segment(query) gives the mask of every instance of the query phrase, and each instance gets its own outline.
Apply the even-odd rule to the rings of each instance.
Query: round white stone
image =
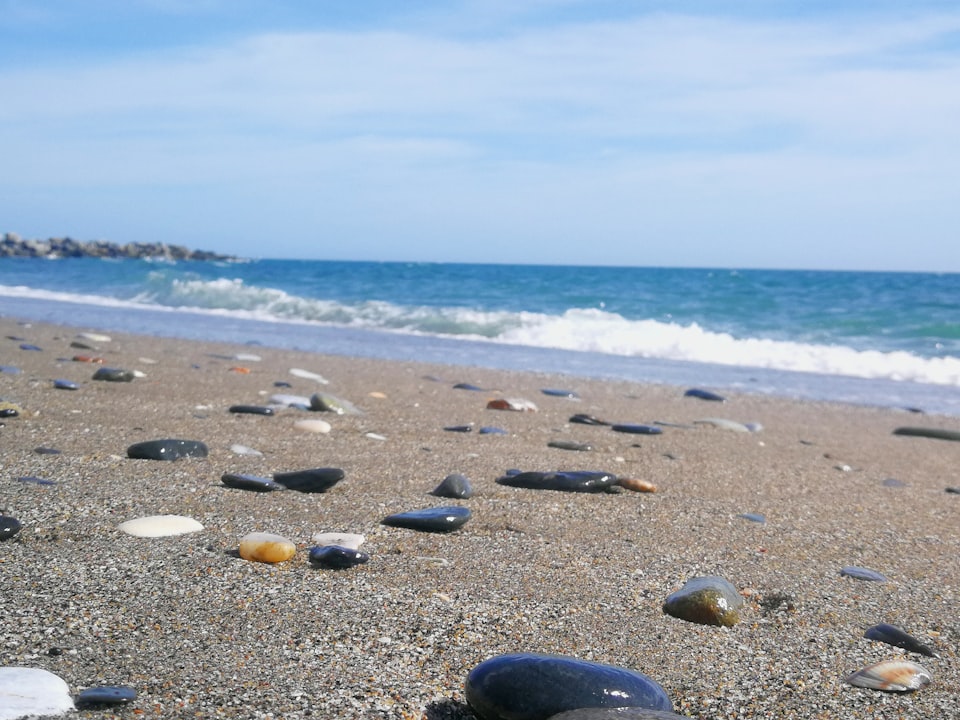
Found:
[[[131,519],[120,524],[117,528],[128,534],[139,537],[165,537],[197,532],[204,529],[203,525],[190,517],[175,515],[156,515]]]
[[[56,675],[42,669],[21,667],[0,667],[0,720],[14,720],[21,718],[56,715],[62,714],[75,709],[68,686],[65,681]]]
[[[317,419],[308,419],[306,420],[298,420],[293,424],[294,428],[307,432],[320,433],[329,433],[332,429],[330,424],[325,421]]]

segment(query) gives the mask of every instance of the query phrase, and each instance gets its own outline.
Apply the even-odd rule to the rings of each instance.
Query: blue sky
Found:
[[[960,9],[954,1],[809,1],[450,0],[347,2],[330,0],[0,0],[0,229],[26,236],[173,243],[257,257],[530,263],[960,271]]]

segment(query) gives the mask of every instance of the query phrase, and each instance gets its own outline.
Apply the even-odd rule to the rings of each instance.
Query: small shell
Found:
[[[901,660],[889,660],[870,665],[854,673],[846,678],[847,683],[854,686],[890,692],[910,692],[918,689],[930,683],[932,678],[928,670],[915,663]]]

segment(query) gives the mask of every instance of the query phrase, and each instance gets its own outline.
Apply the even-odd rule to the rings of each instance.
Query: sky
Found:
[[[257,258],[930,271],[960,272],[960,8],[954,0],[673,0],[92,0],[0,0],[0,233],[119,242],[165,242]]]

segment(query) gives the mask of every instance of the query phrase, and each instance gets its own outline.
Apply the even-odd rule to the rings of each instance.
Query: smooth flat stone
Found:
[[[936,439],[956,441],[960,441],[960,431],[937,428],[915,427],[898,427],[893,431],[893,435],[922,437]]]
[[[337,545],[326,545],[310,548],[308,560],[314,565],[336,569],[344,569],[365,563],[369,560],[369,554],[357,550]]]
[[[130,370],[106,367],[97,368],[97,370],[92,377],[93,380],[113,382],[132,382],[135,376],[134,372]]]
[[[22,667],[0,667],[0,720],[14,720],[46,716],[59,715],[75,709],[67,683],[60,677],[43,669]]]
[[[629,669],[564,656],[519,653],[499,656],[484,661],[471,670],[465,682],[465,698],[480,720],[544,720],[562,712],[592,708],[637,707],[653,710],[672,711],[672,703],[663,688],[648,676]]]
[[[290,368],[289,373],[294,376],[303,379],[311,380],[320,384],[327,384],[330,382],[320,374],[300,368]]]
[[[638,424],[612,424],[611,429],[617,432],[632,434],[655,435],[662,434],[662,428],[654,425]]]
[[[667,614],[680,619],[699,624],[723,626],[733,626],[740,620],[738,611],[744,604],[744,600],[730,582],[720,576],[700,576],[688,580],[681,589],[669,595],[663,605],[663,611]]]
[[[457,506],[448,506],[403,512],[390,515],[381,520],[381,524],[394,527],[398,527],[426,532],[451,532],[463,526],[471,517],[471,512],[468,508]]]
[[[118,525],[118,529],[127,534],[138,537],[147,537],[152,538],[174,536],[202,531],[205,527],[193,518],[177,515],[155,515],[140,517],[126,521]]]
[[[449,432],[468,433],[473,431],[473,425],[459,425],[457,426],[447,426],[442,429],[445,431]]]
[[[531,471],[527,472],[508,473],[496,480],[498,484],[513,487],[540,490],[551,490],[571,492],[605,492],[610,487],[617,484],[617,476],[611,473],[596,471],[562,471],[544,472]]]
[[[588,443],[583,443],[571,441],[559,440],[548,442],[548,447],[570,451],[584,452],[593,451],[593,446]]]
[[[365,541],[365,536],[361,534],[349,533],[326,532],[324,533],[316,533],[311,537],[311,541],[317,546],[337,545],[351,549],[358,550]]]
[[[78,383],[65,379],[55,379],[53,382],[53,387],[56,389],[74,390],[78,390],[80,387]]]
[[[340,415],[361,415],[364,413],[351,402],[330,394],[317,392],[310,397],[309,406],[312,411],[325,412],[331,412]]]
[[[254,532],[246,535],[239,541],[239,553],[241,558],[250,561],[272,564],[287,561],[295,555],[296,549],[294,543],[282,536],[270,533]]]
[[[432,490],[431,494],[435,496],[459,499],[468,499],[473,496],[473,492],[471,484],[469,480],[465,475],[458,473],[453,473],[446,476],[443,481]]]
[[[453,385],[453,389],[457,389],[470,391],[477,392],[482,392],[486,389],[469,383],[458,383]]]
[[[649,481],[637,478],[626,478],[620,477],[618,480],[618,485],[624,488],[635,492],[654,493],[658,490],[655,484]]]
[[[691,397],[707,401],[718,402],[725,402],[726,399],[722,396],[716,393],[710,391],[697,388],[692,388],[687,390],[684,394],[685,397]]]
[[[882,483],[885,487],[900,488],[909,486],[905,482],[895,478],[885,478]]]
[[[507,430],[498,427],[492,426],[483,426],[479,428],[479,434],[484,435],[490,434],[497,435],[505,435],[509,434]]]
[[[745,424],[723,418],[702,418],[694,421],[694,424],[706,424],[717,428],[735,432],[749,433],[752,430]]]
[[[881,623],[866,629],[864,637],[904,649],[908,651],[931,657],[940,657],[932,649],[898,627],[887,623]]]
[[[541,393],[548,396],[555,397],[561,397],[571,399],[579,399],[579,395],[575,392],[569,390],[550,388],[541,389]]]
[[[305,432],[309,432],[319,434],[327,434],[332,431],[332,426],[326,421],[318,419],[302,419],[294,422],[293,427],[298,430]]]
[[[0,365],[0,373],[5,374],[10,374],[14,375],[19,374],[23,371],[21,369],[15,366],[5,365]]]
[[[344,479],[345,474],[342,469],[325,467],[305,470],[274,473],[273,480],[289,489],[305,493],[322,493],[327,491],[337,483]]]
[[[250,456],[262,456],[263,453],[253,448],[239,444],[234,444],[230,446],[230,451],[237,455]]]
[[[588,414],[583,413],[579,413],[569,417],[569,422],[579,424],[599,426],[609,426],[611,423]]]
[[[228,473],[221,475],[221,480],[224,485],[231,488],[261,492],[267,492],[277,490],[286,490],[285,486],[277,483],[267,478],[249,474]]]
[[[90,332],[84,332],[78,334],[76,337],[82,340],[86,340],[92,342],[97,342],[102,343],[111,342],[111,337],[105,334]]]
[[[292,384],[286,381],[275,381],[273,384],[274,387],[287,388],[291,388]]]
[[[204,442],[179,439],[159,439],[132,444],[127,449],[128,457],[134,459],[145,459],[171,461],[186,457],[206,458],[208,454],[208,449]]]
[[[306,396],[279,393],[270,395],[268,400],[271,404],[286,407],[291,407],[301,409],[308,409],[310,405],[310,398]]]
[[[54,455],[63,453],[59,449],[41,446],[34,449],[34,453],[42,455]]]
[[[849,577],[860,580],[878,582],[884,583],[889,581],[889,578],[876,571],[870,569],[857,566],[846,566],[840,570],[840,576]]]
[[[20,532],[22,525],[18,519],[10,516],[0,515],[0,541],[4,541],[13,537]]]
[[[737,515],[738,518],[744,519],[753,522],[763,524],[766,522],[764,515],[759,513],[742,513]]]
[[[19,346],[21,350],[27,351],[42,352],[42,348],[33,344],[23,343]]]
[[[239,414],[252,414],[268,416],[273,416],[275,412],[274,408],[267,406],[250,405],[242,404],[230,406],[228,410],[230,413]]]
[[[104,685],[88,688],[77,694],[75,701],[77,708],[95,708],[101,706],[123,705],[133,701],[138,697],[135,689],[129,686]]]
[[[38,485],[43,486],[53,486],[57,484],[55,481],[34,476],[22,476],[16,478],[16,481],[21,483]]]

